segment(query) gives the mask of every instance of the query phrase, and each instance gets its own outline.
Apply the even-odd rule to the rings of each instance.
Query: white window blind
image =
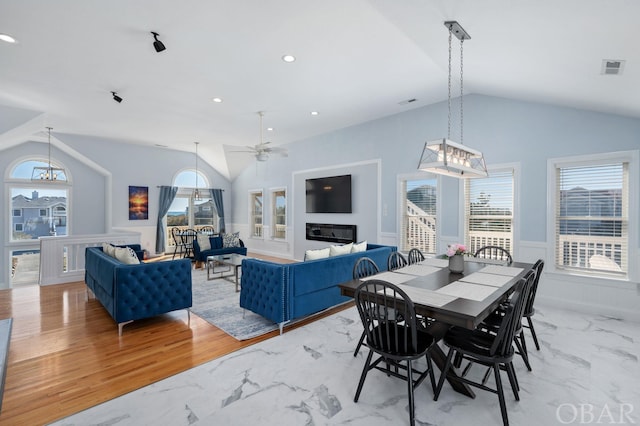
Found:
[[[513,254],[513,223],[514,201],[514,174],[513,169],[502,171],[491,171],[489,177],[482,179],[465,179],[465,228],[466,232],[465,239],[468,250],[473,253],[483,246],[500,246]]]
[[[556,168],[556,267],[560,269],[596,272],[618,275],[626,275],[628,271],[628,182],[628,162],[620,163]]]
[[[424,253],[436,253],[436,229],[437,207],[437,179],[408,180],[402,181],[403,193],[403,205],[401,238],[401,250],[406,252],[413,248],[418,248]]]

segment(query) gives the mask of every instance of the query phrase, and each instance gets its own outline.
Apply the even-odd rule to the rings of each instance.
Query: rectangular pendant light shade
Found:
[[[485,161],[482,153],[458,143],[443,138],[425,143],[423,151],[418,167],[418,169],[428,172],[450,176],[458,178],[479,178],[488,176]]]

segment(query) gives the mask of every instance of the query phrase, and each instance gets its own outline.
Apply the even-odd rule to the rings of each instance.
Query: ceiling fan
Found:
[[[284,148],[274,146],[270,146],[271,141],[263,142],[263,126],[262,122],[264,114],[263,110],[258,112],[258,114],[260,117],[260,143],[252,146],[246,146],[247,150],[237,151],[230,151],[233,152],[237,152],[252,153],[255,157],[257,161],[263,162],[268,160],[270,154],[277,154],[287,158],[288,155],[287,150]]]

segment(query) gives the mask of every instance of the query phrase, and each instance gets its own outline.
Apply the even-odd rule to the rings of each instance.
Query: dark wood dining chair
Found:
[[[480,248],[474,253],[474,257],[477,258],[497,260],[505,261],[509,266],[513,263],[512,257],[508,250],[502,247],[498,246],[487,245]]]
[[[407,258],[409,266],[410,265],[421,262],[425,260],[425,257],[423,253],[417,248],[411,248],[409,252]]]
[[[366,378],[369,371],[376,369],[382,372],[387,376],[392,376],[407,381],[408,390],[410,425],[415,426],[415,413],[414,390],[428,376],[435,393],[435,381],[432,363],[429,351],[435,341],[433,337],[418,326],[414,305],[410,298],[399,288],[395,285],[381,280],[371,279],[359,285],[356,289],[354,297],[357,308],[365,330],[366,338],[365,343],[369,350],[353,402],[358,402]],[[422,371],[417,370],[413,362],[424,357],[428,367]],[[403,321],[399,322],[389,317],[390,312],[396,312],[403,316]],[[378,357],[373,360],[374,353]],[[418,375],[414,381],[414,374]]]
[[[182,242],[182,238],[180,234],[181,232],[180,228],[176,227],[172,227],[171,229],[172,237],[174,244],[174,251],[172,256],[172,260],[175,258],[176,254],[182,255],[184,251],[184,247]]]
[[[187,229],[180,233],[184,250],[183,258],[194,258],[193,242],[197,236],[197,232],[193,229]]]
[[[520,327],[527,295],[535,279],[535,273],[531,269],[518,283],[515,290],[508,301],[504,305],[504,316],[500,326],[496,333],[490,333],[480,329],[470,330],[456,326],[449,328],[442,341],[449,349],[444,368],[439,379],[433,400],[438,399],[448,372],[453,364],[454,355],[459,355],[465,360],[490,367],[494,372],[496,387],[495,389],[486,386],[484,382],[478,382],[468,379],[464,374],[458,377],[449,376],[448,379],[461,382],[498,395],[502,419],[505,426],[509,424],[501,377],[501,370],[506,370],[515,399],[519,400],[519,388],[513,364],[513,359],[515,351],[513,342],[517,331]]]
[[[387,270],[391,271],[399,269],[408,265],[408,261],[401,253],[397,251],[390,252],[387,262]]]
[[[526,317],[527,324],[523,324],[523,327],[529,329],[535,344],[537,350],[540,350],[540,346],[538,340],[533,324],[532,319],[531,319],[535,313],[534,303],[539,281],[543,271],[544,266],[544,262],[541,258],[534,264],[533,269],[535,270],[536,276],[532,287],[529,294],[529,297],[525,305],[523,316],[523,321]],[[524,341],[524,334],[522,338]]]
[[[215,233],[213,226],[208,226],[208,225],[206,226],[202,226],[199,231],[202,234],[209,236],[213,236]]]
[[[376,263],[371,258],[367,257],[362,257],[357,259],[354,265],[353,271],[352,275],[354,280],[357,279],[372,276],[379,273],[379,269]],[[356,357],[359,352],[367,333],[363,330],[361,336],[354,352],[354,357]]]

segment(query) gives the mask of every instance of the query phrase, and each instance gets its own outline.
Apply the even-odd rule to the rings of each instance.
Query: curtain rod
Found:
[[[197,187],[199,188],[191,187],[180,187],[178,188],[185,189],[193,190],[198,189],[206,190],[209,189],[219,189],[224,192],[225,192],[225,190],[221,188],[215,188]],[[157,188],[164,186],[165,185],[158,185]],[[167,185],[170,186],[172,185]]]

